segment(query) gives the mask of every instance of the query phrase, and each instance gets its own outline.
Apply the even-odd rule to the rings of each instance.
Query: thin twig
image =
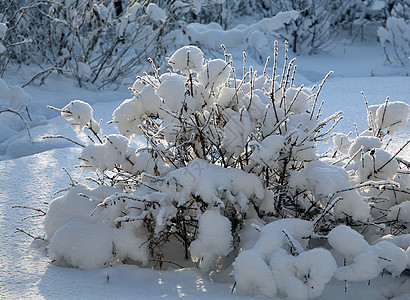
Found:
[[[20,232],[23,233],[28,236],[34,239],[35,240],[39,240],[37,239],[45,241],[45,239],[41,237],[37,236],[35,236],[24,230],[19,228],[16,228],[16,232]]]
[[[410,142],[410,140],[408,140],[392,157],[384,164],[379,168],[375,171],[378,172],[391,162]]]
[[[82,144],[67,137],[60,135],[49,135],[47,136],[43,136],[42,139],[56,139],[54,138],[64,139],[79,146],[83,148],[87,147],[86,146]]]

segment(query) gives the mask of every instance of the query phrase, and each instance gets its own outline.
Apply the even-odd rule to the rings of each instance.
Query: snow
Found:
[[[344,225],[340,225],[331,231],[328,235],[328,242],[342,255],[348,260],[350,261],[357,255],[362,252],[368,247],[368,243],[364,239],[362,235],[355,231],[352,231],[349,227]]]
[[[153,270],[133,265],[116,264],[123,258],[144,264],[147,259],[143,251],[131,251],[141,246],[129,227],[118,229],[105,222],[97,222],[91,213],[111,192],[78,185],[72,197],[53,195],[55,191],[69,186],[71,181],[62,168],[66,168],[76,181],[88,175],[73,167],[85,153],[66,140],[41,140],[42,135],[61,134],[87,144],[87,136],[78,137],[71,132],[70,125],[59,117],[55,111],[46,110],[46,104],[62,108],[73,99],[80,99],[93,104],[93,112],[85,103],[72,105],[76,117],[67,116],[80,124],[76,128],[83,129],[94,116],[110,121],[112,111],[129,95],[128,86],[132,85],[132,78],[117,92],[79,89],[71,79],[51,76],[44,86],[39,87],[34,85],[12,91],[13,86],[19,86],[26,81],[22,70],[14,74],[6,73],[0,85],[4,92],[0,96],[15,94],[0,103],[18,109],[26,104],[33,118],[29,125],[33,140],[29,139],[25,128],[17,116],[0,113],[0,254],[3,269],[0,273],[0,295],[8,299],[44,299],[89,298],[110,299],[120,297],[126,299],[138,297],[143,299],[174,298],[256,299],[255,294],[298,298],[341,299],[384,299],[388,296],[406,300],[410,293],[409,279],[377,275],[385,268],[397,276],[409,262],[408,239],[400,240],[387,236],[369,245],[357,232],[339,226],[328,235],[329,242],[338,253],[332,253],[338,263],[337,270],[332,254],[323,248],[308,249],[303,238],[311,233],[311,225],[308,221],[290,226],[291,220],[264,226],[260,224],[251,231],[256,237],[245,239],[247,243],[235,262],[234,279],[224,276],[222,282],[214,281],[195,267],[183,269]],[[336,72],[325,85],[321,95],[326,101],[321,114],[327,116],[337,110],[344,110],[345,119],[341,122],[339,130],[346,134],[354,129],[353,122],[357,123],[360,132],[367,129],[366,110],[360,91],[365,91],[370,105],[378,105],[373,115],[379,120],[385,98],[391,96],[383,122],[383,129],[397,131],[397,135],[387,148],[391,154],[398,150],[409,135],[409,126],[404,127],[404,122],[391,126],[389,114],[405,117],[409,101],[408,69],[384,66],[382,52],[377,45],[349,44],[341,43],[327,55],[298,58],[301,75],[297,80],[306,84],[320,83],[321,78],[332,68]],[[124,153],[144,143],[132,134],[137,133],[140,120],[127,119],[132,110],[143,112],[157,112],[163,101],[175,88],[180,96],[186,81],[176,80],[176,86],[169,85],[162,95],[156,95],[147,84],[137,89],[134,98],[123,104],[114,115],[114,121],[126,119],[123,124],[117,123],[121,133],[126,133],[129,140],[119,138],[117,145],[104,153],[107,165],[100,168],[110,168],[116,163],[124,164]],[[250,176],[245,176],[236,182],[230,183],[234,171],[221,174],[220,168],[206,166],[200,160],[188,167],[189,174],[174,173],[178,180],[189,182],[186,193],[200,193],[207,196],[210,203],[216,203],[220,190],[231,189],[241,205],[247,205],[242,200],[241,193],[261,199],[269,198]],[[215,256],[228,253],[231,246],[230,233],[223,229],[210,241],[206,237],[216,230],[199,232],[201,238],[191,245],[191,250],[199,260],[201,268],[206,269]],[[378,144],[368,136],[349,136],[353,144],[342,142],[342,134],[336,143],[342,153],[357,152],[364,145],[365,166],[360,172],[360,178],[378,175],[386,179],[393,179],[397,166],[388,164],[376,175],[370,165],[373,159],[371,150]],[[317,193],[325,197],[339,189],[352,187],[339,185],[346,180],[346,173],[335,166],[316,178],[311,174],[300,174],[303,178],[294,177],[296,183],[315,185]],[[11,205],[25,205],[51,211],[45,220],[45,232],[51,240],[47,254],[45,241],[31,239],[19,232],[15,232],[15,227],[24,228],[35,235],[44,236],[41,223],[43,219],[33,218],[20,222],[29,212]],[[175,72],[200,72],[204,62],[204,55],[192,46],[178,58],[171,56],[170,61],[177,61]],[[273,136],[253,146],[256,150],[252,159],[273,164],[280,150],[281,138]],[[347,211],[358,219],[365,219],[368,209],[355,194],[347,193],[341,196],[357,204],[342,208],[343,201],[337,202],[334,210]],[[228,107],[234,96],[234,90],[224,87],[227,75],[211,82],[203,75],[203,81],[222,89],[217,100],[218,105]],[[410,207],[404,200],[392,206],[386,219],[399,221],[408,226]],[[226,229],[226,221],[217,211],[209,211],[199,218],[205,224]],[[235,137],[238,125],[232,124],[231,131],[225,133],[225,143],[230,145],[234,154],[236,145],[230,141],[247,142]],[[381,150],[376,150],[374,154],[379,168],[391,157]],[[146,163],[133,167],[140,172],[153,173],[153,164],[146,158]],[[250,127],[254,117],[251,112],[243,111],[244,128]],[[223,60],[209,64],[218,75],[226,64]],[[266,42],[253,31],[249,39],[258,45]],[[101,129],[110,139],[115,131],[113,127],[102,125]],[[296,256],[290,254],[289,240],[293,241],[300,253]],[[198,187],[191,183],[202,178],[214,178]],[[95,248],[86,237],[91,235],[100,242]],[[296,100],[293,108],[299,113],[306,109],[305,102],[298,108]],[[408,147],[399,155],[410,160],[410,151]],[[212,32],[207,30],[204,42],[211,42]],[[343,255],[350,263],[344,268],[340,262]],[[349,280],[347,293],[344,292],[344,278]],[[57,265],[72,265],[80,269],[64,268]],[[371,279],[371,284],[351,281]],[[113,267],[93,269],[108,263]],[[341,280],[331,279],[334,271]],[[233,56],[241,57],[241,51],[236,51]],[[235,280],[235,294],[230,294]],[[73,244],[80,244],[81,248],[73,249]],[[180,107],[181,103],[174,102],[173,107]],[[188,50],[191,64],[186,61]],[[295,127],[301,122],[294,118]],[[215,178],[226,178],[218,183]],[[264,103],[262,96],[258,95],[260,102]],[[113,255],[113,243],[117,246]],[[112,217],[107,211],[107,219]],[[240,116],[231,116],[231,120]]]
[[[375,149],[374,153],[370,152],[365,153],[363,157],[362,163],[359,164],[358,169],[358,178],[359,182],[363,182],[369,179],[387,179],[391,180],[396,176],[398,169],[398,163],[390,158],[393,156],[384,150],[380,149]]]
[[[79,194],[90,195],[90,197],[92,192],[89,187],[82,185],[78,185],[72,189],[66,194],[55,199],[50,203],[48,212],[46,217],[44,221],[44,228],[46,232],[48,238],[51,239],[57,229],[69,221],[74,218],[81,218],[85,220],[92,219],[90,215],[94,208],[95,208],[95,204],[91,202],[88,198],[82,196]],[[109,195],[107,191],[107,196]]]
[[[410,105],[406,103],[399,101],[389,102],[385,104],[378,106],[376,111],[373,115],[374,121],[376,127],[375,129],[385,130],[391,133],[393,133],[397,130],[401,128],[405,128],[407,124],[409,116],[410,110]]]
[[[244,294],[250,292],[257,294],[261,294],[267,297],[271,297],[275,295],[277,291],[277,286],[275,280],[271,271],[264,260],[260,255],[259,251],[251,249],[252,250],[244,251],[235,259],[234,267],[236,271],[235,280],[238,286],[238,291]]]
[[[386,218],[390,221],[398,220],[398,222],[404,225],[404,226],[409,227],[410,213],[410,203],[408,202],[404,202],[402,203],[394,206],[390,208],[390,210],[387,215]]]
[[[377,138],[372,136],[357,136],[353,141],[349,149],[349,156],[355,160],[355,161],[359,161],[361,157],[360,154],[362,152],[366,152],[374,148],[380,148],[382,145],[381,140]]]
[[[166,12],[162,9],[156,4],[154,3],[150,3],[147,7],[146,11],[148,16],[149,16],[156,21],[160,21],[164,22],[166,18]]]
[[[218,91],[228,80],[230,75],[231,69],[230,64],[220,59],[214,59],[206,61],[205,66],[198,75],[198,79],[199,83],[203,85],[207,89],[211,91]]]
[[[398,236],[394,236],[394,235],[389,234],[380,238],[373,243],[376,243],[383,240],[388,241],[396,245],[404,250],[408,249],[409,246],[410,248],[410,234],[406,234]]]
[[[199,226],[200,226],[198,239],[193,242],[190,247],[191,254],[193,261],[200,261],[199,267],[204,270],[210,270],[211,265],[218,256],[227,256],[232,249],[231,245],[232,243],[231,226],[229,220],[218,212],[210,210],[208,210],[199,217]]]
[[[251,158],[262,165],[267,165],[272,167],[276,164],[279,157],[280,151],[284,143],[284,137],[279,135],[272,135],[265,138],[261,143],[255,142],[250,144],[253,149],[253,152]]]
[[[268,224],[261,229],[261,234],[253,248],[241,251],[233,264],[234,270],[232,273],[236,281],[239,290],[243,292],[248,291],[256,291],[267,297],[275,297],[278,291],[289,299],[311,299],[321,295],[326,284],[331,280],[336,269],[336,263],[330,252],[322,248],[318,248],[305,251],[306,245],[302,238],[311,235],[313,228],[313,224],[307,221],[296,219],[282,219]]]
[[[247,143],[247,139],[248,135],[252,132],[251,120],[250,119],[249,114],[246,110],[242,110],[238,113],[228,108],[224,111],[224,115],[227,117],[228,121],[225,127],[224,134],[223,144],[229,153],[234,153],[237,157],[243,150],[243,146]]]
[[[204,55],[202,51],[198,47],[194,46],[184,46],[176,51],[168,60],[168,63],[172,66],[174,71],[180,71],[184,73],[187,71],[192,72],[199,72],[203,67]]]
[[[78,218],[74,218],[59,228],[52,237],[47,248],[50,259],[54,261],[56,265],[63,266],[73,267],[81,269],[93,269],[105,267],[121,263],[123,259],[129,258],[136,262],[140,262],[142,266],[146,265],[149,259],[148,255],[147,246],[144,239],[136,237],[129,228],[121,229],[117,229],[104,222],[89,222]]]
[[[163,99],[164,99],[166,105],[168,109],[175,112],[180,110],[183,104],[184,97],[185,91],[185,82],[186,84],[185,77],[178,74],[165,74],[160,77],[160,84],[157,90],[157,95]]]
[[[264,195],[264,191],[262,185],[256,176],[235,168],[223,168],[209,163],[200,159],[194,159],[187,167],[178,169],[171,172],[164,178],[166,182],[171,194],[173,194],[175,199],[178,199],[179,204],[183,204],[190,199],[191,195],[196,195],[201,197],[205,203],[214,206],[220,205],[223,206],[221,199],[225,197],[236,204],[238,204],[244,212],[248,202],[241,201],[242,196],[245,195],[245,199],[263,199]],[[179,186],[183,187],[181,190]]]
[[[337,134],[333,136],[333,142],[335,149],[336,150],[337,150],[344,154],[347,154],[351,146],[352,141],[349,138],[349,137],[352,132],[348,133],[350,134],[337,133]]]
[[[6,33],[7,29],[7,25],[4,23],[0,23],[0,39],[3,39]]]
[[[362,198],[356,190],[348,190],[353,187],[349,180],[348,174],[346,170],[340,167],[330,165],[320,161],[315,161],[305,168],[302,173],[296,172],[292,173],[289,186],[293,187],[297,187],[301,188],[305,187],[310,189],[318,200],[324,205],[328,204],[329,201],[336,201],[334,206],[332,209],[335,218],[343,218],[347,215],[351,216],[354,220],[360,220],[364,221],[368,219],[370,208],[368,204]]]
[[[217,23],[202,24],[196,23],[191,23],[187,25],[187,32],[191,42],[200,44],[201,46],[212,49],[216,49],[220,48],[221,44],[226,44],[233,48],[239,48],[248,43],[252,43],[256,47],[266,47],[269,40],[268,38],[270,33],[275,31],[294,20],[299,16],[298,12],[291,10],[292,11],[281,12],[270,18],[264,18],[250,25],[241,24],[231,29],[225,30]]]
[[[377,31],[378,36],[381,44],[385,49],[388,48],[389,44],[396,46],[394,53],[396,57],[402,65],[408,64],[409,59],[408,54],[409,54],[408,45],[410,38],[410,25],[408,20],[404,20],[400,18],[393,17],[389,17],[386,22],[386,27],[380,27]],[[386,52],[389,50],[385,50]]]
[[[7,107],[17,111],[19,111],[23,109],[29,104],[31,100],[31,96],[24,92],[22,88],[15,86],[8,86],[4,80],[0,78],[0,108]]]
[[[3,40],[7,30],[7,25],[4,23],[0,23],[0,54],[1,54],[6,51],[6,47],[3,45],[2,40]]]
[[[124,170],[132,170],[132,166],[130,166],[130,159],[126,160],[131,153],[135,153],[135,149],[128,147],[129,142],[124,136],[116,134],[112,134],[105,137],[103,144],[91,145],[88,146],[83,149],[80,159],[82,160],[80,167],[84,169],[98,170],[102,171],[114,169],[115,165],[122,166]]]
[[[370,280],[376,277],[384,269],[388,270],[393,276],[399,276],[403,270],[407,267],[408,258],[406,252],[402,249],[389,241],[383,240],[373,245],[369,245],[362,236],[348,226],[340,225],[331,231],[328,235],[329,244],[338,252],[348,259],[348,264],[345,266],[338,267],[334,275],[337,279],[342,280],[359,281]]]
[[[94,127],[93,125],[97,124],[96,131],[97,134],[99,131],[98,123],[93,122],[93,110],[91,106],[87,103],[83,101],[79,100],[74,100],[61,109],[61,114],[67,121],[71,121],[71,126],[76,132],[83,131],[85,126]]]
[[[112,247],[112,236],[110,236],[111,230],[104,224],[94,223],[76,219],[73,219],[58,229],[55,234],[51,239],[48,247],[49,259],[55,261],[56,265],[69,266],[82,269],[93,269],[105,266],[109,262],[113,259],[113,254],[110,250]]]

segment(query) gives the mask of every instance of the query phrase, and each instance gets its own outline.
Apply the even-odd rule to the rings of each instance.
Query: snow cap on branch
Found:
[[[176,51],[168,60],[168,63],[172,66],[174,71],[179,71],[184,74],[191,73],[196,73],[200,72],[203,67],[204,58],[204,54],[198,47],[194,46],[184,46]]]

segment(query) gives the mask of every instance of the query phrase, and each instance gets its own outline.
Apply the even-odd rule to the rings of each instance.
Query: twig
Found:
[[[384,164],[379,168],[377,169],[377,173],[378,172],[382,169],[388,164],[403,150],[410,142],[410,140],[408,140],[392,157]]]
[[[318,91],[315,96],[311,113],[310,119],[312,119],[316,106],[319,95],[322,89],[324,84],[327,80],[332,73],[333,75],[333,71],[330,71],[324,78],[320,84],[318,90]]]
[[[20,113],[21,112],[5,107],[7,108],[3,108],[3,110],[0,110],[0,114],[4,112],[8,112],[16,114],[23,122],[27,131],[28,135],[31,141],[32,139],[32,138],[30,130],[28,125],[26,121]]]
[[[40,86],[41,85],[42,85],[47,77],[55,70],[63,71],[62,70],[58,65],[60,65],[64,66],[68,58],[64,58],[64,60],[56,63],[54,66],[50,67],[49,68],[38,73],[31,78],[28,82],[21,86],[23,88],[30,84],[40,77],[44,75],[44,76],[41,80]]]
[[[50,139],[57,138],[64,139],[77,145],[83,148],[87,147],[86,146],[67,137],[60,135],[50,135],[46,136],[43,136],[42,139]]]
[[[39,240],[38,239],[45,241],[45,239],[41,237],[37,236],[37,237],[22,229],[18,228],[16,228],[16,232],[20,232],[23,233],[32,238],[35,240]]]
[[[31,207],[27,206],[15,205],[16,206],[12,206],[12,208],[21,208],[30,210],[35,211],[41,213],[37,215],[31,215],[23,218],[22,221],[26,221],[24,220],[31,218],[42,217],[46,215],[46,212],[38,208]]]

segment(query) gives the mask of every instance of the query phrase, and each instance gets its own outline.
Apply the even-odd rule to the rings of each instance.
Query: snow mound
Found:
[[[231,225],[228,219],[220,214],[219,212],[208,210],[199,217],[199,233],[198,237],[191,245],[189,249],[191,253],[191,257],[193,261],[200,261],[199,267],[204,270],[209,270],[216,257],[228,255],[232,249],[231,244],[232,244]]]
[[[14,110],[19,111],[26,107],[32,100],[31,96],[26,93],[22,88],[13,86],[9,87],[4,80],[0,77],[0,108],[5,107],[10,108]]]
[[[138,238],[129,228],[125,229],[117,229],[104,222],[90,222],[80,219],[72,219],[57,230],[50,241],[48,248],[49,257],[59,265],[66,265],[81,269],[92,269],[104,267],[114,264],[119,263],[124,259],[129,258],[144,265],[148,264],[148,249],[145,245],[145,238]]]
[[[260,236],[253,247],[240,253],[233,264],[234,268],[232,274],[237,282],[237,287],[240,292],[252,292],[269,297],[276,297],[278,292],[290,299],[311,299],[321,295],[327,282],[331,280],[336,269],[336,262],[328,250],[318,248],[305,251],[306,243],[303,238],[309,236],[313,231],[313,223],[297,219],[284,219],[270,223],[262,228]]]
[[[348,226],[340,225],[331,231],[328,235],[329,244],[338,252],[346,257],[350,261],[347,266],[338,267],[334,275],[339,280],[361,281],[374,279],[385,269],[390,272],[393,276],[398,276],[406,269],[408,262],[406,251],[390,242],[383,240],[373,245],[369,245],[362,236]]]
[[[266,46],[266,44],[269,40],[269,34],[285,26],[285,25],[298,18],[300,12],[292,11],[281,12],[270,18],[264,18],[259,21],[248,26],[242,24],[228,30],[223,30],[219,24],[215,23],[205,24],[193,23],[187,24],[187,34],[193,43],[199,43],[206,48],[217,49],[223,44],[227,44],[231,47],[241,47],[249,41],[253,42],[255,47],[259,47]]]

